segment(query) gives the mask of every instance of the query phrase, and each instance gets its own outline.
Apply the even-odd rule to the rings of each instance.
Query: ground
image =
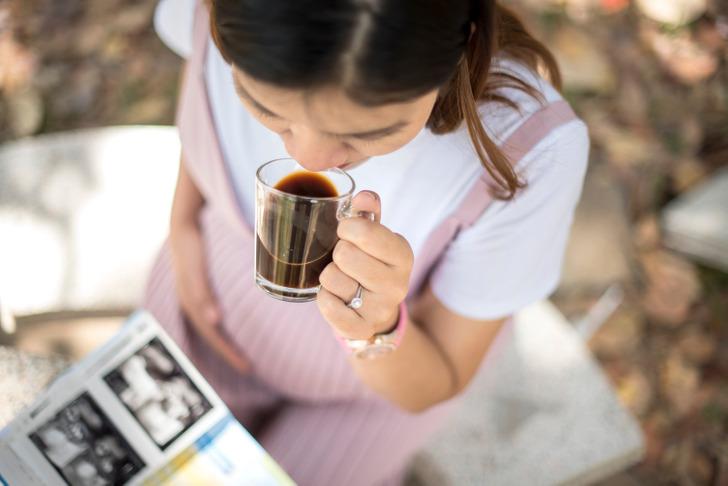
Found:
[[[728,162],[728,5],[718,0],[523,0],[506,3],[522,14],[528,25],[556,53],[565,77],[564,93],[589,126],[593,144],[589,176],[569,255],[564,283],[553,299],[565,314],[576,323],[613,283],[624,299],[590,340],[590,345],[626,406],[638,417],[647,438],[647,453],[644,462],[612,480],[610,484],[728,484],[728,274],[719,270],[702,266],[663,247],[659,216],[666,204],[703,182]],[[3,0],[0,11],[0,141],[82,127],[128,124],[171,124],[182,61],[164,47],[152,30],[152,13],[156,0],[107,0],[100,2],[33,0]]]

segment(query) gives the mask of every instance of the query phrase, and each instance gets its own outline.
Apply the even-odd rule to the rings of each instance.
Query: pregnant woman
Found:
[[[566,241],[585,172],[589,146],[587,131],[558,93],[559,71],[548,49],[530,35],[512,12],[489,0],[161,0],[154,20],[160,37],[186,60],[177,118],[183,149],[168,238],[150,277],[145,303],[239,418],[298,484],[305,485],[353,485],[400,484],[409,460],[454,409],[481,365],[510,316],[525,306],[548,295],[558,283]],[[340,223],[333,260],[320,275],[321,289],[313,303],[287,303],[269,297],[254,285],[255,172],[265,161],[290,156],[311,171],[338,167],[348,171],[361,191],[354,198],[354,209],[375,213],[375,219],[353,218]]]

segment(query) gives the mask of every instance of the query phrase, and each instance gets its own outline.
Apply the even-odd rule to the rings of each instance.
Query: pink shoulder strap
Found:
[[[477,179],[458,208],[436,228],[430,234],[416,260],[411,276],[409,297],[417,295],[445,252],[448,246],[462,229],[472,226],[489,206],[493,199],[490,188],[490,176],[483,170],[483,175]],[[512,164],[516,164],[542,140],[555,129],[577,118],[568,103],[564,101],[558,101],[545,106],[533,114],[514,131],[500,146]]]
[[[247,234],[251,232],[244,219],[230,180],[229,170],[224,160],[208,97],[204,72],[204,65],[208,49],[209,33],[209,15],[206,7],[202,1],[197,1],[193,24],[192,47],[191,54],[187,61],[184,80],[180,95],[176,119],[185,159],[185,167],[192,176],[208,203],[217,207],[231,223],[230,227]]]

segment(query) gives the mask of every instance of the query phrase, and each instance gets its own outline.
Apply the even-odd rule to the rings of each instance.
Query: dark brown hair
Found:
[[[497,195],[508,200],[523,186],[508,159],[486,133],[478,112],[478,102],[493,101],[516,107],[513,102],[498,94],[499,89],[511,86],[539,99],[536,89],[514,75],[490,69],[495,56],[512,58],[535,70],[543,69],[558,89],[561,83],[558,66],[546,47],[529,34],[515,14],[491,0],[210,0],[212,36],[225,59],[252,77],[281,87],[307,89],[335,84],[343,88],[349,97],[364,105],[376,105],[412,99],[438,88],[440,93],[427,124],[433,133],[442,134],[456,130],[464,120],[479,160],[498,185]]]

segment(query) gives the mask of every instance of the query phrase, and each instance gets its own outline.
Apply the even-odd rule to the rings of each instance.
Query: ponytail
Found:
[[[435,133],[441,134],[453,131],[464,121],[476,152],[483,166],[496,184],[496,196],[501,199],[511,200],[517,191],[525,186],[516,173],[510,161],[485,131],[478,110],[478,103],[490,101],[502,103],[517,109],[514,102],[497,94],[497,90],[507,87],[519,89],[543,102],[536,89],[517,77],[504,72],[491,72],[491,63],[495,56],[502,56],[522,62],[534,71],[543,66],[554,85],[560,90],[561,80],[556,61],[544,45],[531,36],[517,17],[510,11],[492,2],[481,0],[474,0],[471,15],[473,26],[466,50],[453,77],[441,93],[428,122],[428,127]]]

